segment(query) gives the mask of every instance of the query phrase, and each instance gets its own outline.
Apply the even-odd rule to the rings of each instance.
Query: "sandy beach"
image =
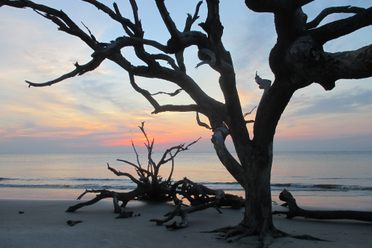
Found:
[[[90,248],[101,247],[145,248],[160,247],[188,247],[254,247],[257,242],[257,237],[248,238],[232,243],[217,239],[215,234],[201,232],[238,223],[242,216],[242,210],[223,210],[223,215],[212,209],[195,213],[189,216],[190,225],[188,228],[176,231],[169,231],[164,227],[156,225],[148,220],[160,217],[172,207],[166,204],[147,204],[139,202],[130,203],[127,209],[141,214],[140,216],[127,219],[116,219],[112,211],[112,204],[108,201],[101,202],[93,206],[84,208],[74,213],[67,213],[63,211],[75,201],[10,200],[0,200],[0,247],[4,248],[21,247],[32,247],[45,248],[49,247],[60,248],[88,247]],[[298,240],[291,238],[283,238],[274,240],[270,247],[367,247],[372,248],[372,224],[354,221],[321,221],[298,219],[288,220],[280,216],[275,216],[275,223],[277,227],[289,233],[296,234],[308,234],[330,241],[325,242],[315,241]],[[67,225],[67,220],[79,220],[83,222],[73,226]]]

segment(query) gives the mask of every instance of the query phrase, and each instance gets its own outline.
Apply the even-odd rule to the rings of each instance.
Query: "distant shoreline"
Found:
[[[324,209],[330,209],[334,208],[343,209],[372,211],[372,173],[371,169],[372,153],[366,152],[310,152],[304,153],[286,152],[277,154],[274,158],[271,178],[273,201],[280,202],[277,196],[285,187],[298,199],[300,205]],[[117,177],[107,170],[107,161],[112,166],[120,170],[136,175],[131,167],[116,161],[116,154],[84,154],[77,153],[70,154],[16,155],[0,155],[0,199],[43,200],[73,200],[86,189],[110,189],[118,191],[126,191],[134,189],[135,185],[125,177]],[[191,151],[181,154],[176,160],[173,179],[178,180],[185,177],[214,189],[220,189],[240,195],[244,195],[244,192],[222,165],[214,153],[195,153]],[[117,157],[132,161],[137,161],[134,153],[122,154]],[[169,167],[165,166],[159,175],[167,175]],[[141,156],[141,163],[146,164],[146,157]]]
[[[33,152],[31,151],[27,152],[23,151],[19,152],[13,151],[9,152],[0,151],[0,155],[69,155],[73,155],[84,154],[82,155],[97,154],[102,155],[107,154],[118,155],[129,154],[133,154],[132,148],[127,148],[122,151],[118,150],[108,151],[81,151],[83,152],[75,151],[37,151]],[[372,150],[314,150],[275,150],[274,148],[274,157],[276,153],[302,153],[306,154],[317,153],[372,153]],[[187,153],[204,154],[213,154],[217,156],[214,150],[209,150],[203,151],[190,149]],[[163,153],[163,149],[158,149],[154,151],[154,154]],[[146,154],[146,151],[139,149],[139,153]],[[234,152],[231,153],[234,154]]]

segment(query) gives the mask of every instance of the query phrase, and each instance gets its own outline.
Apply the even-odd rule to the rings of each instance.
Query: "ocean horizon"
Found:
[[[106,163],[122,171],[129,172],[135,175],[134,170],[130,166],[115,160],[120,158],[136,162],[135,153],[59,153],[57,154],[0,154],[0,199],[32,199],[59,200],[74,199],[86,189],[109,189],[121,191],[128,191],[135,188],[135,184],[125,177],[117,177],[107,169]],[[330,151],[324,152],[306,151],[300,152],[275,152],[274,155],[271,184],[273,200],[279,204],[278,195],[284,188],[292,192],[299,204],[311,207],[353,209],[372,211],[372,151]],[[243,196],[244,192],[240,185],[236,183],[219,161],[214,153],[187,151],[176,156],[173,180],[179,180],[185,177],[214,189],[220,189]],[[160,173],[162,177],[167,177],[170,170],[170,165],[164,165]],[[146,163],[146,155],[141,153],[142,163]],[[155,161],[161,154],[154,154]]]

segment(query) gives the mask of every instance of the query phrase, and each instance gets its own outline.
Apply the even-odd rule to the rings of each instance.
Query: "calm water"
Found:
[[[328,208],[344,208],[372,210],[372,152],[277,152],[274,156],[274,162],[272,174],[272,184],[273,200],[278,201],[277,196],[282,189],[286,188],[294,194],[299,203],[304,205]],[[136,186],[125,178],[119,178],[106,169],[106,162],[120,170],[135,173],[129,166],[115,160],[118,158],[135,161],[134,154],[127,154],[72,154],[14,155],[0,154],[0,199],[73,199],[85,189],[96,189],[105,188],[119,190],[129,190]],[[173,176],[175,180],[185,177],[197,182],[201,182],[212,188],[219,188],[243,195],[241,187],[236,183],[219,162],[215,154],[211,153],[198,153],[186,152],[179,155],[176,159],[175,171]],[[165,165],[160,174],[167,178],[170,167]]]

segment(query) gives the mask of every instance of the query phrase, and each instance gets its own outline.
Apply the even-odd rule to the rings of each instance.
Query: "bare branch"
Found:
[[[115,174],[115,175],[120,176],[125,176],[129,178],[131,180],[138,185],[142,184],[142,182],[141,182],[131,175],[132,174],[122,172],[117,170],[114,168],[110,167],[109,163],[107,163],[107,168]]]
[[[94,57],[91,61],[83,65],[79,65],[76,61],[75,66],[76,68],[72,71],[61,76],[53,80],[48,81],[43,83],[34,83],[26,80],[26,82],[29,86],[30,87],[41,87],[50,86],[54,84],[58,83],[66,79],[74,77],[78,75],[82,75],[89,71],[91,71],[97,68],[102,62],[105,58],[103,57]]]
[[[171,169],[168,177],[167,180],[168,183],[171,182],[174,170],[174,166],[175,164],[174,159],[175,158],[171,159]]]
[[[95,41],[97,43],[98,43],[97,39],[95,37],[92,33],[90,29],[82,22],[81,21],[82,24],[87,30],[90,35],[91,39]]]
[[[197,124],[202,127],[204,127],[210,130],[213,129],[206,123],[201,121],[199,114],[199,112],[196,112],[196,116]]]
[[[181,88],[179,89],[178,89],[173,92],[169,93],[161,91],[156,93],[150,94],[153,96],[163,94],[168,95],[172,97],[173,97],[179,94],[182,90]]]
[[[174,52],[175,54],[179,69],[184,72],[186,72],[186,67],[184,63],[184,59],[183,55],[185,47],[193,44],[195,42],[191,40],[199,42],[200,38],[195,38],[189,39],[199,32],[194,32],[191,36],[187,34],[191,29],[192,24],[198,19],[198,14],[202,0],[197,4],[195,12],[193,16],[189,14],[186,22],[184,30],[181,38],[181,33],[180,33],[167,10],[163,0],[159,0],[161,1],[156,1],[158,9],[167,28],[171,36],[171,38],[168,43],[168,52]]]
[[[135,146],[133,140],[131,140],[131,144],[136,156],[137,163],[140,169],[141,168],[142,169],[141,163],[139,159],[139,155]]]
[[[140,93],[148,100],[150,104],[154,107],[155,111],[160,107],[159,103],[152,97],[151,93],[146,90],[141,88],[136,84],[134,75],[131,73],[129,73],[130,82],[132,86],[136,91]]]
[[[152,114],[157,114],[163,112],[191,112],[200,111],[200,107],[199,106],[195,104],[183,105],[178,105],[166,104],[168,105],[163,105],[159,106],[159,108],[153,111]]]
[[[186,105],[161,105],[153,98],[151,93],[146,90],[139,87],[136,83],[133,74],[129,73],[130,81],[132,86],[135,90],[143,95],[150,103],[154,108],[153,114],[159,113],[162,112],[190,112],[197,111],[199,107],[197,107],[199,106],[194,104]]]
[[[157,168],[160,168],[160,166],[174,159],[180,152],[188,150],[190,146],[191,146],[198,142],[201,138],[199,136],[199,138],[195,140],[187,145],[183,144],[169,148],[163,153],[163,155],[159,161],[157,165]]]
[[[11,1],[4,1],[3,5],[19,8],[24,8],[28,7],[36,11],[40,14],[45,18],[50,20],[59,26],[59,30],[61,30],[69,34],[77,37],[84,41],[85,43],[93,49],[97,49],[101,46],[87,34],[82,30],[81,30],[75,22],[71,20],[69,16],[68,16],[61,10],[57,10],[53,8],[49,7],[45,5],[35,3],[31,1],[17,0]]]
[[[323,20],[329,15],[336,13],[359,13],[364,10],[363,8],[355,7],[353,7],[349,5],[350,6],[346,6],[330,7],[325,9],[321,11],[321,13],[311,21],[306,24],[306,29],[311,29],[317,27],[320,23]]]
[[[255,110],[257,106],[254,106],[250,111],[243,114],[243,116],[244,118],[249,115]],[[246,120],[245,123],[247,124],[254,123],[254,120]]]
[[[190,31],[192,26],[197,19],[199,19],[198,13],[199,15],[200,6],[201,6],[203,2],[201,1],[200,0],[196,6],[196,8],[193,16],[190,15],[192,14],[188,14],[188,16],[186,20],[186,23],[184,28],[184,32],[186,32]]]
[[[144,128],[145,122],[143,122],[145,121],[141,122],[141,126],[138,126],[139,130],[140,129],[144,136],[147,142],[147,146],[151,145],[150,144],[150,141]]]
[[[173,38],[177,38],[179,35],[179,31],[176,26],[171,17],[164,3],[164,0],[155,0],[156,4],[163,21],[172,37]]]
[[[213,130],[212,142],[214,145],[214,147],[219,158],[222,163],[225,167],[235,179],[238,182],[242,185],[244,185],[243,170],[242,166],[236,160],[227,149],[225,142],[226,137],[229,133],[228,129],[225,127],[220,127]]]
[[[114,20],[120,23],[127,34],[130,36],[134,35],[137,31],[136,27],[129,19],[125,18],[121,15],[119,10],[116,4],[114,2],[114,8],[116,12],[113,11],[108,7],[100,2],[96,0],[81,0],[83,1],[91,4],[100,10],[108,15]]]
[[[171,17],[164,3],[164,0],[156,0],[156,4],[163,21],[171,37],[167,45],[167,53],[177,53],[181,52],[182,53],[185,48],[189,46],[196,45],[199,47],[208,47],[209,43],[208,38],[203,33],[195,31],[185,31],[181,33],[178,29]],[[181,59],[182,55],[177,55],[181,57],[177,58],[182,71],[185,71],[183,65],[183,60]]]
[[[219,10],[219,1],[211,0],[207,0],[208,15],[206,21],[203,23],[199,24],[208,35],[210,40],[211,41],[215,44],[221,44],[221,40],[223,32],[223,27],[220,21]]]
[[[293,11],[309,3],[315,1],[313,0],[245,0],[246,6],[250,9],[256,12],[265,12],[276,13],[291,10]]]
[[[165,54],[154,54],[156,55],[151,55],[152,58],[156,60],[163,60],[167,62],[172,68],[172,69],[177,70],[182,70],[177,65],[172,57],[169,56]]]
[[[145,146],[147,149],[148,166],[147,171],[151,172],[149,173],[155,175],[152,176],[157,177],[157,174],[155,174],[154,173],[156,169],[156,164],[153,159],[152,157],[152,153],[154,145],[154,139],[152,139],[151,143],[144,128],[144,126],[145,122],[141,122],[141,126],[138,126],[139,130],[140,129],[144,136],[146,140]]]
[[[372,25],[372,6],[362,11],[358,11],[358,13],[351,17],[335,21],[324,25],[314,29],[310,30],[310,34],[319,45],[322,45],[329,41],[351,33],[362,28],[367,26]]]
[[[252,113],[257,107],[258,106],[254,106],[250,111],[243,114],[243,117],[245,117],[251,114],[252,114]]]
[[[137,27],[142,30],[142,27],[141,22],[138,15],[138,8],[137,4],[135,0],[130,0],[130,2],[132,9],[134,20]]]
[[[117,159],[117,161],[123,162],[132,166],[137,170],[141,169],[139,167],[139,166],[129,161],[121,159]]]
[[[142,167],[135,164],[129,161],[121,159],[117,159],[117,161],[122,162],[123,162],[130,165],[134,167],[137,174],[140,178],[141,179],[146,178],[146,177],[149,173],[149,171],[145,169],[142,168]]]
[[[327,70],[320,75],[320,80],[316,82],[321,84],[325,89],[329,90],[333,88],[336,80],[341,79],[359,79],[368,77],[372,77],[372,44],[353,51],[349,51],[334,53],[325,53],[325,61],[322,68],[319,67],[319,69],[325,68],[326,65]]]

